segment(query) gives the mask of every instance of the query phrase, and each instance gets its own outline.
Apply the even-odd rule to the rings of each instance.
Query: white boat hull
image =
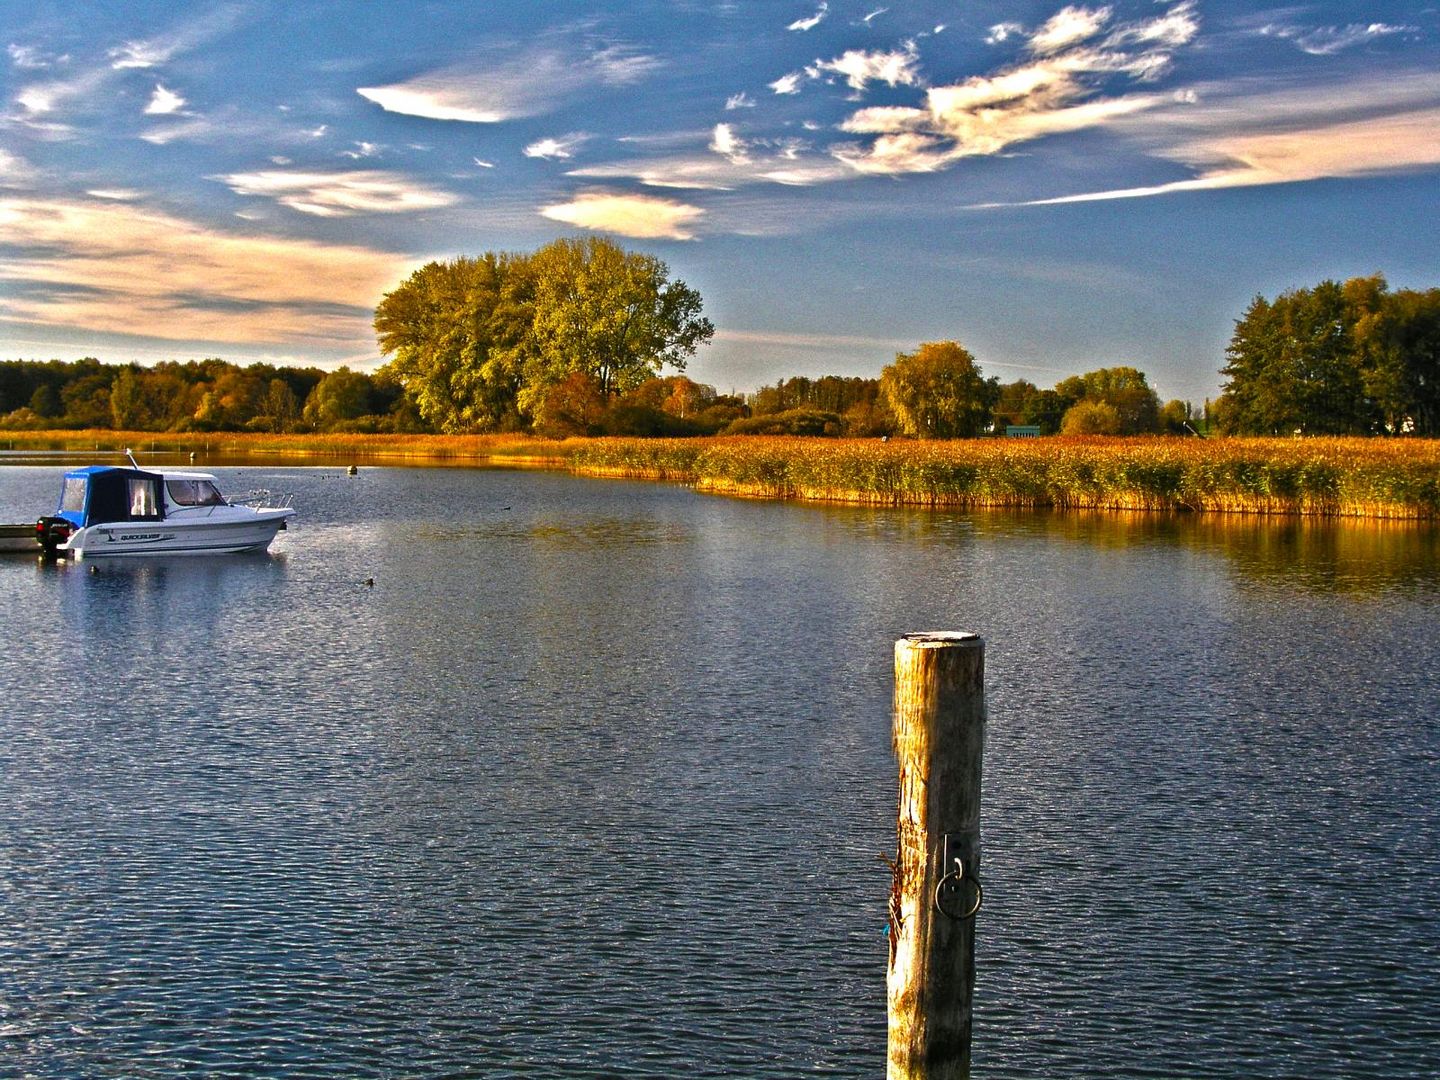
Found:
[[[150,522],[144,521],[96,524],[75,531],[59,550],[69,552],[75,559],[128,556],[225,554],[266,550],[294,512],[291,508],[254,510],[226,507],[233,512],[188,519],[181,516]]]

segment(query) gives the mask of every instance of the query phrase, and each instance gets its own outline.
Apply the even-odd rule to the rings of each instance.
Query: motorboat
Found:
[[[130,467],[93,465],[65,472],[57,512],[36,522],[36,534],[47,555],[69,554],[77,559],[96,557],[213,554],[264,551],[297,511],[290,504],[292,497],[259,490],[231,499],[222,495],[212,473],[155,471],[140,468],[130,456]]]

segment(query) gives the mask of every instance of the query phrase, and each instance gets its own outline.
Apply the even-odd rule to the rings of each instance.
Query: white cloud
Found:
[[[30,115],[42,115],[54,112],[72,100],[89,98],[96,94],[108,80],[109,73],[103,70],[81,73],[72,78],[33,84],[22,89],[15,97],[16,102]]]
[[[484,169],[491,169],[495,168],[494,163],[482,159],[478,158],[472,158],[473,163],[478,167]]]
[[[182,140],[201,141],[230,133],[227,129],[204,117],[192,117],[166,126],[154,128],[140,135],[141,139],[154,145],[165,145]]]
[[[857,91],[862,91],[871,82],[882,82],[892,87],[901,85],[914,86],[921,82],[918,70],[919,55],[914,42],[907,42],[902,50],[884,52],[878,51],[849,50],[836,59],[817,62],[806,71],[814,79],[828,73],[838,74],[844,77],[848,86]]]
[[[862,18],[861,22],[867,25],[871,23],[872,21],[889,12],[889,7],[881,7],[873,10]]]
[[[725,107],[726,111],[731,111],[742,108],[752,108],[756,107],[756,101],[747,93],[741,92],[731,96],[726,100]]]
[[[1014,22],[1005,22],[991,26],[984,40],[986,44],[991,45],[1001,44],[1024,32],[1024,25]]]
[[[524,156],[548,160],[562,160],[571,158],[590,137],[584,133],[572,133],[561,136],[541,139],[526,146],[523,151]]]
[[[240,195],[270,198],[295,211],[320,217],[337,217],[368,213],[400,213],[427,210],[452,205],[459,200],[456,196],[401,176],[372,170],[331,173],[270,170],[257,172],[214,176]]]
[[[1330,55],[1383,37],[1401,33],[1414,32],[1417,28],[1411,26],[1371,23],[1340,26],[1305,28],[1293,26],[1267,26],[1261,29],[1262,34],[1291,41],[1304,52],[1313,55]]]
[[[36,47],[16,44],[12,43],[7,47],[7,51],[13,65],[18,68],[28,70],[37,70],[50,67],[57,60]]]
[[[611,85],[627,85],[639,82],[662,69],[666,65],[660,59],[627,46],[615,45],[600,50],[591,55],[586,66],[593,67],[601,82]]]
[[[189,21],[170,32],[147,39],[127,42],[109,51],[112,68],[119,70],[139,68],[146,69],[162,65],[177,55],[191,50],[228,32],[235,24],[240,14],[239,9],[223,5]]]
[[[1389,76],[1294,90],[1276,90],[1263,83],[1215,86],[1147,114],[1138,114],[1118,124],[1115,131],[1152,155],[1179,163],[1194,171],[1191,177],[1163,184],[1083,193],[1036,201],[1040,204],[1084,202],[1347,177],[1372,176],[1440,167],[1440,141],[1433,136],[1440,127],[1440,75],[1428,73],[1405,76]]]
[[[840,125],[843,131],[872,137],[870,142],[837,147],[835,156],[862,173],[934,172],[968,156],[999,154],[1015,143],[1107,124],[1171,100],[1151,93],[1101,97],[1098,89],[1120,75],[1140,83],[1153,80],[1169,66],[1173,50],[1199,32],[1192,4],[1186,1],[1158,18],[1117,26],[1097,47],[1085,43],[1107,27],[1110,10],[1066,7],[1031,36],[1027,48],[1036,55],[1028,62],[993,74],[927,88],[923,107],[885,107],[858,110]]]
[[[171,91],[162,85],[157,84],[153,91],[151,99],[144,111],[145,115],[169,115],[179,112],[186,103],[185,99]]]
[[[723,123],[715,125],[710,146],[711,150],[734,161],[741,161],[747,158],[747,148],[744,140],[738,137],[735,133],[732,125]]]
[[[1095,36],[1110,19],[1112,12],[1110,7],[1090,9],[1070,5],[1054,15],[1033,34],[1028,43],[1030,51],[1039,55],[1049,55],[1072,47]]]
[[[221,231],[117,201],[0,199],[0,281],[26,281],[26,291],[0,290],[0,318],[80,331],[185,340],[355,348],[372,339],[369,325],[377,299],[412,269],[406,259],[357,246],[336,246]]]
[[[811,16],[795,20],[785,28],[790,31],[804,32],[812,29],[821,23],[826,17],[828,13],[828,3],[824,0],[820,0],[815,13]]]
[[[445,69],[386,86],[357,88],[357,93],[390,112],[430,119],[486,124],[544,115],[575,95],[593,87],[629,85],[641,80],[663,66],[660,60],[620,45],[585,54],[555,45],[523,49],[495,49],[463,67]]]
[[[540,212],[547,218],[588,229],[614,233],[632,238],[693,240],[692,226],[704,213],[703,209],[682,202],[650,196],[601,192],[589,192],[578,195],[569,202],[543,207]]]
[[[476,123],[495,123],[527,114],[532,105],[522,105],[517,101],[504,105],[496,95],[482,95],[479,90],[456,83],[445,85],[436,80],[415,80],[408,84],[383,87],[358,88],[357,93],[386,111],[430,119]]]
[[[97,199],[124,202],[131,202],[141,199],[145,193],[135,189],[111,188],[113,189],[91,189],[85,193],[89,196]]]
[[[794,72],[786,75],[767,85],[776,95],[790,95],[799,94],[804,72]]]
[[[362,160],[377,157],[382,153],[384,148],[379,144],[366,141],[357,141],[352,144],[352,149],[341,151],[339,155],[354,160]]]

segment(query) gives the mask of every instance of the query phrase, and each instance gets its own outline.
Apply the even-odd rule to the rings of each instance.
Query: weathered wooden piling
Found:
[[[977,634],[958,632],[910,634],[896,641],[893,738],[899,773],[897,846],[889,916],[890,944],[887,989],[889,1023],[888,1080],[962,1080],[970,1075],[975,915],[983,898],[979,881],[981,772],[985,725],[983,641]]]

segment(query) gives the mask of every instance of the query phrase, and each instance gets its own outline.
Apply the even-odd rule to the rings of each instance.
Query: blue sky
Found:
[[[1067,375],[1124,362],[1146,370],[1164,399],[1214,396],[1232,325],[1252,296],[1381,271],[1395,288],[1440,286],[1440,11],[1436,1],[1275,5],[1191,0],[1098,4],[876,0],[544,2],[68,2],[0,2],[0,359],[223,359],[373,368],[380,362],[370,324],[376,302],[423,261],[491,250],[531,250],[557,237],[599,232],[658,256],[702,294],[717,335],[691,362],[689,374],[728,392],[799,374],[876,375],[896,354],[930,340],[959,339],[991,375],[1049,386]]]

